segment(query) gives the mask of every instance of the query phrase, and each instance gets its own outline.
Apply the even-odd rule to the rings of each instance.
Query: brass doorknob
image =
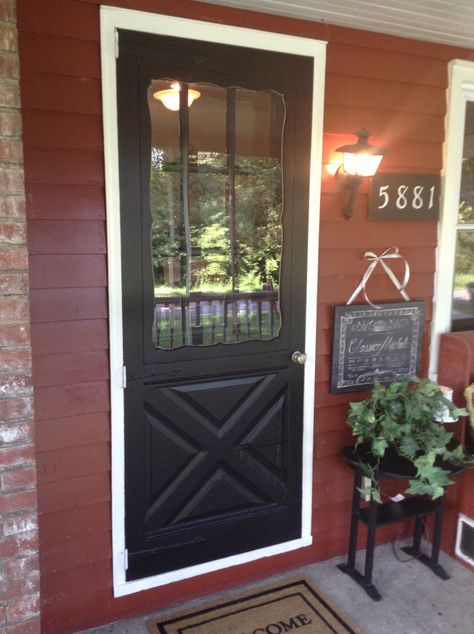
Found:
[[[307,357],[306,353],[298,351],[294,351],[292,355],[291,359],[294,363],[303,365],[307,361]]]

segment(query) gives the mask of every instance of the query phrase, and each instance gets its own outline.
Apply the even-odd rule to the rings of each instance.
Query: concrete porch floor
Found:
[[[327,596],[365,634],[474,634],[474,573],[441,552],[440,562],[451,578],[445,581],[436,576],[423,564],[413,559],[402,562],[397,559],[391,543],[376,548],[373,581],[383,598],[381,602],[375,602],[350,578],[335,567],[346,558],[339,558],[308,566],[270,578],[274,581],[300,575],[305,576]],[[89,634],[139,634],[148,632],[145,621],[156,614],[165,617],[177,611],[187,611],[214,600],[218,601],[229,599],[233,592],[257,589],[262,582],[256,583],[203,598],[144,616],[83,631]],[[365,552],[359,550],[357,558],[358,567],[362,570]],[[401,559],[407,560],[408,556],[400,550],[401,543],[397,541],[396,552]]]

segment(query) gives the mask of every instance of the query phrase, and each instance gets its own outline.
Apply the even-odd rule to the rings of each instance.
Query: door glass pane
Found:
[[[474,323],[474,102],[468,102],[466,106],[466,114],[460,195],[458,214],[458,228],[456,242],[456,250],[452,320],[452,330],[459,330],[474,329]]]
[[[159,99],[161,91],[170,89],[170,80],[159,79],[151,82],[148,98],[152,140],[150,176],[151,239],[155,305],[153,338],[157,347],[167,349],[188,345],[209,345],[256,340],[269,340],[279,336],[281,325],[280,296],[280,274],[282,242],[282,147],[285,107],[283,96],[271,91],[252,91],[241,88],[228,88],[207,84],[188,84],[188,96],[195,96],[193,103],[186,108],[184,95],[179,109],[179,90],[186,94],[186,84],[176,84],[178,110],[169,110]]]

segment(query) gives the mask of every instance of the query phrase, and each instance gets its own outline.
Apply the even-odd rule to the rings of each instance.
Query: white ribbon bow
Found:
[[[379,256],[374,253],[369,251],[364,254],[364,258],[370,262],[359,284],[348,301],[347,305],[351,304],[361,291],[363,291],[366,302],[376,309],[381,308],[381,306],[372,303],[368,297],[366,290],[366,285],[370,277],[379,263],[382,266],[389,278],[400,293],[406,302],[411,300],[405,289],[408,283],[410,276],[410,269],[407,260],[399,253],[398,248],[393,247],[387,249]],[[388,265],[387,260],[392,260],[394,259],[401,259],[404,263],[405,267],[404,278],[402,284],[398,279]]]

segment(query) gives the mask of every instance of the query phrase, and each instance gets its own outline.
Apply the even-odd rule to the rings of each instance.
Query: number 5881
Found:
[[[411,185],[400,184],[396,186],[390,185],[383,185],[378,188],[378,203],[375,208],[382,210],[393,205],[399,210],[423,210],[428,211],[433,208],[435,200],[435,186]]]

